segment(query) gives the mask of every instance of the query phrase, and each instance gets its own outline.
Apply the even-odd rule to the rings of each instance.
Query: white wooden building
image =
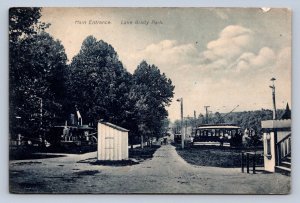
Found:
[[[264,166],[265,170],[270,172],[274,172],[278,169],[288,171],[286,172],[291,172],[291,119],[284,120],[266,120],[261,122],[262,128],[264,132],[263,136],[264,148]]]
[[[292,124],[291,115],[291,111],[287,103],[286,109],[284,113],[279,120],[267,120],[260,122],[263,130],[264,156],[264,167],[266,171],[273,172],[283,172],[287,174],[291,173],[291,148],[292,144],[291,131]]]
[[[98,152],[97,154],[98,160],[116,160],[114,161],[121,160],[127,160],[129,156],[128,153],[128,134],[129,130],[123,128],[113,124],[106,122],[99,122],[98,125]]]

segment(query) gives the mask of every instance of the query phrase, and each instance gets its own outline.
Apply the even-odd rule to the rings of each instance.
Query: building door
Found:
[[[105,160],[114,160],[114,145],[115,147],[114,143],[115,145],[114,140],[115,142],[114,138],[115,137],[105,137]]]

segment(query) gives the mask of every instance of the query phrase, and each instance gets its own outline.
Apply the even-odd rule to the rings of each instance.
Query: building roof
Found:
[[[208,125],[200,126],[196,129],[240,129],[240,127],[235,125],[226,125],[228,124],[224,125],[220,124],[221,125]]]
[[[289,107],[288,103],[287,103],[285,111],[280,118],[280,120],[292,119],[291,118],[291,111]]]
[[[210,126],[236,126],[236,124],[232,123],[218,123],[214,124],[202,124],[197,127]]]
[[[102,124],[110,127],[123,132],[128,132],[129,130],[116,125],[108,122],[99,122]]]
[[[291,128],[291,119],[287,119],[283,120],[269,120],[261,121],[261,127],[264,129],[272,129],[277,128],[275,129]]]

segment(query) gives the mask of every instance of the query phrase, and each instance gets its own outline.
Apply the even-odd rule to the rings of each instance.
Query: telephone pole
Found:
[[[277,119],[277,115],[276,110],[277,112],[276,107],[275,92],[275,86],[274,82],[275,83],[274,81],[276,80],[275,78],[271,78],[272,84],[272,86],[268,86],[272,89],[272,93],[273,107],[273,120],[276,120]]]
[[[208,108],[211,106],[204,106],[204,107],[206,111],[206,124],[208,124]]]
[[[197,126],[197,123],[196,118],[197,120],[196,115],[196,111],[194,109],[194,128],[198,127]]]
[[[181,141],[182,149],[184,149],[184,141],[185,137],[184,133],[185,135],[184,131],[183,120],[183,98],[177,99],[178,102],[180,102],[181,108]]]

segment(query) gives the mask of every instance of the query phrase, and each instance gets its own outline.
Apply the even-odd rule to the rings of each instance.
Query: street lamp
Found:
[[[183,98],[178,98],[180,99],[175,100],[181,103],[181,141],[182,149],[184,149],[184,141],[185,137],[183,127]]]
[[[272,81],[272,86],[268,86],[272,89],[272,93],[273,107],[273,120],[276,120],[277,119],[276,108],[275,93],[275,86],[274,82],[275,83],[274,81],[276,80],[275,78],[271,78],[270,81]]]

